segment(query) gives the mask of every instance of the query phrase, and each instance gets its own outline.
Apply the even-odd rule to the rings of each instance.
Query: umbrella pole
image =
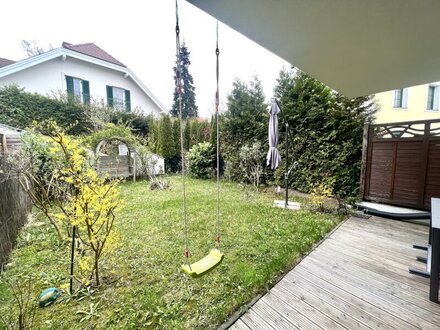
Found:
[[[288,128],[289,126],[287,122],[286,123],[286,130],[285,135],[286,139],[285,150],[285,158],[286,162],[285,167],[285,208],[288,208],[288,166],[289,166],[288,161],[288,147],[289,143],[288,134]]]

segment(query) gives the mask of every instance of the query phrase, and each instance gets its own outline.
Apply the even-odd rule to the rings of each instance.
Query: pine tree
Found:
[[[278,83],[275,89],[275,95],[281,104],[281,112],[278,117],[280,130],[288,121],[291,139],[289,146],[290,162],[296,161],[299,165],[290,176],[290,185],[301,191],[309,192],[313,185],[321,183],[332,184],[334,193],[340,196],[346,196],[353,193],[352,189],[353,175],[358,175],[362,152],[363,123],[371,120],[377,107],[370,96],[348,99],[334,91],[317,80],[300,71],[282,71],[277,81]],[[284,134],[280,134],[279,150],[284,150],[285,139]],[[282,178],[284,169],[284,164],[277,169],[277,176]]]
[[[190,53],[184,42],[180,49],[180,67],[181,71],[180,75],[182,84],[182,89],[181,93],[182,101],[182,118],[194,117],[198,117],[198,110],[195,99],[195,89],[192,75],[189,72],[188,68],[191,63],[190,58]],[[179,117],[179,95],[177,91],[177,80],[178,72],[177,68],[178,64],[176,60],[176,65],[173,69],[175,73],[174,79],[176,84],[176,87],[174,92],[172,110],[171,108],[170,114],[175,117]]]
[[[249,84],[237,79],[233,83],[233,88],[231,92],[227,97],[227,110],[223,115],[221,119],[221,143],[222,141],[221,151],[225,159],[228,176],[234,180],[243,180],[240,164],[239,150],[244,146],[253,144],[256,141],[262,141],[261,145],[267,145],[267,115],[265,99],[261,84],[258,78],[254,77]]]
[[[176,156],[180,156],[181,152],[180,139],[180,121],[178,120],[174,120],[173,127],[173,136],[174,148],[174,152]]]
[[[227,111],[223,114],[222,131],[225,139],[225,143],[229,145],[240,146],[258,140],[264,140],[267,136],[267,106],[261,84],[258,78],[254,77],[249,84],[237,79],[233,82],[233,88],[231,92],[227,97]]]
[[[163,117],[160,123],[158,137],[158,145],[157,147],[159,155],[164,156],[162,157],[169,158],[175,156],[174,153],[175,150],[171,132],[172,132],[172,126],[171,121],[169,116],[163,116]]]
[[[191,123],[188,119],[184,124],[185,125],[184,130],[184,138],[183,136],[184,142],[184,149],[188,151],[191,147],[192,146],[191,141]]]

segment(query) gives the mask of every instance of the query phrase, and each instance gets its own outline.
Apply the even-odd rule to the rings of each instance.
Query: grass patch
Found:
[[[59,302],[49,307],[37,310],[35,322],[38,328],[51,329],[109,328],[137,329],[142,328],[213,329],[226,320],[232,313],[259,293],[264,291],[281,273],[295,264],[299,258],[336,225],[342,218],[334,215],[314,213],[304,210],[293,212],[271,207],[274,193],[255,193],[234,183],[221,182],[221,213],[222,249],[225,254],[225,260],[215,271],[199,279],[190,279],[179,269],[183,262],[184,234],[181,212],[181,187],[179,177],[171,177],[171,189],[151,191],[147,182],[126,183],[121,186],[125,207],[118,213],[117,226],[122,236],[122,246],[114,256],[114,264],[103,271],[106,283],[96,292],[83,292],[71,298],[65,293]],[[5,279],[20,276],[33,276],[35,296],[43,289],[52,286],[59,287],[68,283],[69,259],[69,248],[56,243],[55,237],[49,223],[37,226],[29,225],[24,228],[12,257],[12,263],[4,273]],[[215,182],[189,179],[187,192],[188,196],[189,244],[193,262],[203,257],[214,246],[216,205]],[[0,314],[12,308],[12,298],[4,283],[0,282]]]

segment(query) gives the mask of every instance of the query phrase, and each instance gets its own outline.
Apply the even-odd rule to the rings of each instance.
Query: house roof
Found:
[[[74,45],[67,43],[63,43],[63,47],[53,49],[41,54],[33,56],[17,62],[1,67],[0,65],[0,79],[7,76],[45,62],[58,58],[60,58],[64,61],[69,58],[79,59],[80,60],[109,69],[120,72],[124,75],[125,78],[130,78],[153,102],[160,110],[162,115],[168,113],[165,107],[147,87],[130,69],[107,53],[97,46],[92,43],[78,45]]]
[[[123,63],[119,61],[99,47],[93,43],[87,43],[74,45],[63,41],[62,46],[64,48],[69,49],[86,55],[99,59],[121,66],[126,67]]]
[[[0,68],[7,66],[11,64],[15,63],[15,61],[3,58],[0,57]]]
[[[275,1],[259,0],[186,0],[204,11],[311,75],[348,97],[353,97],[440,80],[440,33],[438,27],[438,15],[440,11],[440,1],[436,0],[414,1],[410,0],[366,1],[340,0],[336,1],[320,0],[309,1],[299,0],[279,0]]]

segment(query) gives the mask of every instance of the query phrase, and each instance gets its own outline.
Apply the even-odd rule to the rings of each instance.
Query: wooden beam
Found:
[[[369,124],[364,124],[363,131],[362,155],[361,162],[361,168],[360,177],[359,190],[362,197],[363,199],[364,195],[365,185],[366,174],[366,170],[367,156],[368,148],[369,128]]]
[[[1,136],[2,140],[3,152],[5,154],[9,153],[8,152],[7,140],[6,135],[2,134]]]

